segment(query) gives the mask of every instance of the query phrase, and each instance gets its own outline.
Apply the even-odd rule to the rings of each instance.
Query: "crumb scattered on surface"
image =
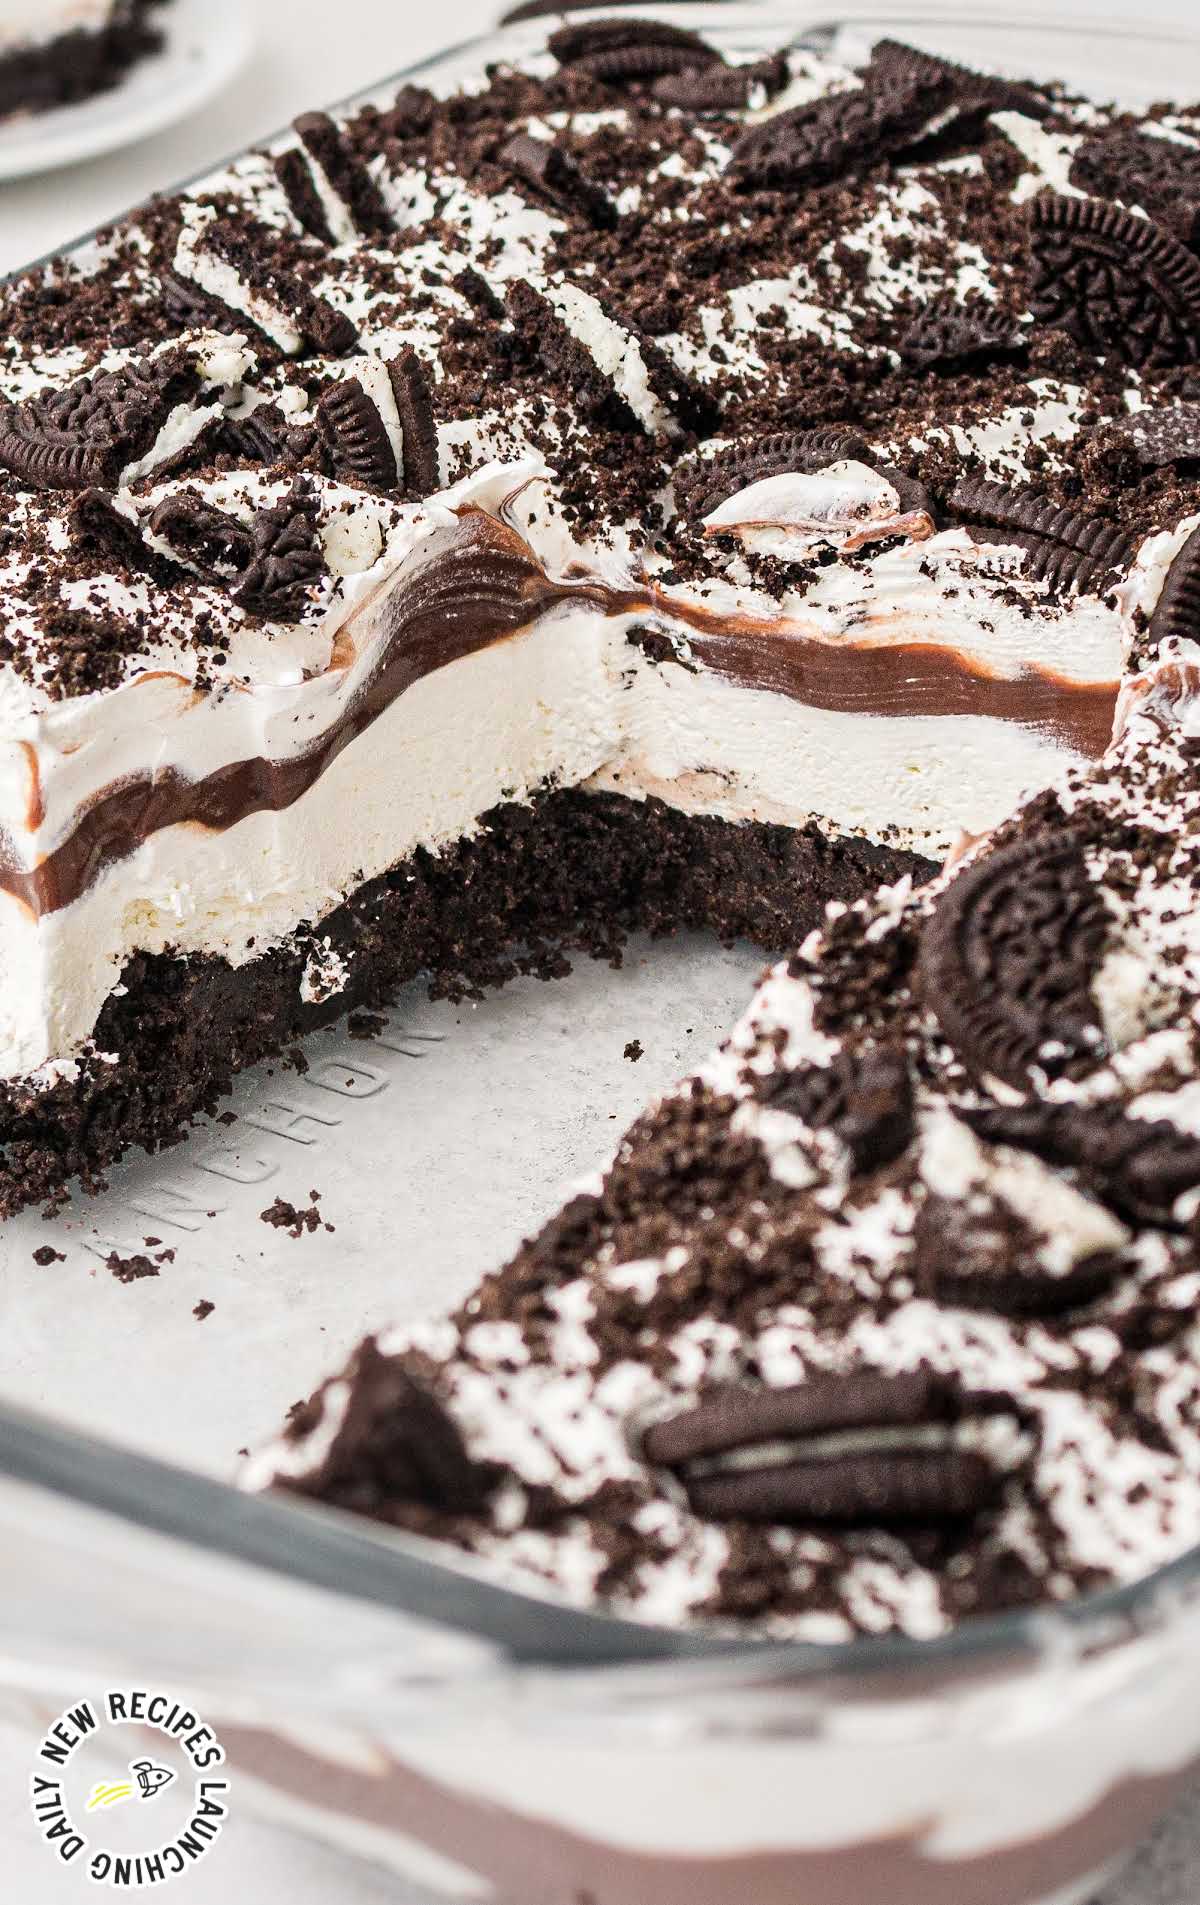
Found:
[[[623,1055],[630,1063],[637,1063],[644,1054],[644,1047],[639,1039],[635,1038],[625,1044]]]
[[[54,1262],[66,1262],[66,1254],[58,1251],[51,1245],[47,1244],[36,1248],[32,1253],[34,1262],[41,1267],[47,1267]]]
[[[212,1314],[215,1308],[214,1303],[206,1299],[202,1299],[194,1306],[192,1314],[197,1320],[202,1321]]]
[[[307,1209],[301,1209],[279,1196],[272,1204],[260,1213],[261,1221],[278,1229],[286,1229],[293,1238],[300,1238],[306,1231],[311,1234],[320,1229],[322,1221],[316,1194],[309,1192],[313,1200]]]
[[[114,1249],[106,1259],[106,1266],[119,1282],[126,1284],[148,1277],[156,1277],[160,1274],[157,1266],[147,1255],[139,1254],[123,1257]]]
[[[381,1035],[387,1024],[386,1018],[382,1015],[365,1011],[355,1011],[350,1014],[347,1021],[347,1033],[352,1039],[363,1040],[371,1040]]]

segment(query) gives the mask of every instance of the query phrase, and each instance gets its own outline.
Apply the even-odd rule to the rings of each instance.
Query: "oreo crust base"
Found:
[[[237,1072],[284,1050],[298,1038],[350,1010],[385,1005],[398,987],[425,972],[435,996],[472,996],[525,972],[549,979],[567,972],[569,953],[584,953],[618,962],[627,933],[707,929],[728,941],[745,936],[773,955],[800,943],[834,897],[848,902],[907,873],[924,879],[934,866],[915,854],[820,832],[683,814],[659,802],[569,790],[546,793],[529,806],[502,806],[485,816],[478,833],[437,855],[421,850],[387,875],[364,884],[316,929],[240,968],[214,956],[135,956],[99,1017],[93,1045],[117,1062],[82,1061],[78,1077],[41,1090],[19,1080],[0,1086],[0,1218],[58,1195],[77,1177],[89,1191],[103,1188],[103,1172],[133,1146],[153,1151],[179,1141],[196,1113],[215,1111]],[[350,968],[346,990],[321,1005],[304,1005],[299,988],[317,937]]]

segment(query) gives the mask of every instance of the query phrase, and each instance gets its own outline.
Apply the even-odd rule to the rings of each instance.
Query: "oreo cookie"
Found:
[[[503,146],[498,155],[498,163],[532,189],[535,194],[565,212],[578,214],[598,229],[611,229],[617,222],[616,206],[603,189],[587,177],[573,159],[557,142],[536,138],[526,133],[517,133]]]
[[[216,441],[218,451],[239,460],[269,464],[290,459],[301,460],[315,448],[317,437],[311,426],[291,426],[277,403],[269,402],[260,404],[244,417],[226,417],[220,425]]]
[[[857,461],[868,465],[895,489],[903,512],[923,511],[936,523],[936,503],[924,486],[874,457],[866,440],[854,430],[835,425],[804,431],[788,431],[735,444],[712,459],[694,459],[675,472],[675,490],[680,513],[698,522],[749,485],[785,473],[813,474],[840,461]]]
[[[183,491],[164,498],[150,515],[146,528],[167,555],[211,583],[236,582],[246,571],[255,557],[254,533],[238,518],[203,501],[198,495]]]
[[[285,260],[287,253],[278,233],[256,220],[244,217],[237,220],[219,218],[203,229],[200,247],[229,267],[247,291],[257,293],[270,305],[274,305],[305,348],[329,356],[344,356],[358,346],[358,334],[352,322],[321,296],[314,294]],[[223,329],[242,329],[258,321],[228,308]]]
[[[387,370],[403,434],[403,485],[405,498],[414,501],[423,500],[441,488],[440,461],[432,383],[423,362],[411,348],[406,348],[398,357],[388,362]]]
[[[353,377],[340,380],[324,392],[317,405],[318,422],[335,473],[368,488],[394,491],[400,480],[395,453],[379,410],[358,379]]]
[[[183,329],[206,329],[222,332],[233,333],[245,330],[245,321],[229,305],[205,292],[189,279],[172,270],[166,270],[160,275],[161,303],[169,316]]]
[[[1028,1151],[1053,1167],[1074,1171],[1087,1191],[1131,1223],[1165,1229],[1179,1228],[1174,1210],[1181,1196],[1200,1187],[1200,1139],[1164,1119],[1151,1120],[1127,1115],[1122,1107],[1110,1104],[1087,1106],[1037,1103],[959,1109],[957,1114],[982,1140]]]
[[[70,510],[74,544],[84,547],[98,547],[114,555],[128,568],[146,568],[148,553],[137,524],[116,507],[114,496],[108,489],[92,488],[79,492]]]
[[[734,65],[717,62],[664,75],[653,84],[653,96],[661,105],[692,113],[732,114],[745,111],[759,93],[768,102],[784,89],[789,80],[790,69],[786,53],[782,52],[758,61]]]
[[[978,1191],[965,1201],[930,1195],[920,1207],[914,1224],[912,1274],[915,1291],[935,1302],[1017,1318],[1057,1315],[1090,1304],[1114,1285],[1122,1269],[1121,1259],[1111,1251],[1096,1251],[1074,1263],[1052,1268],[1036,1232],[1007,1204]]]
[[[337,124],[326,112],[309,112],[298,117],[293,123],[308,169],[318,168],[329,191],[344,209],[349,228],[347,232],[335,235],[341,241],[354,235],[365,237],[384,236],[392,230],[393,224],[385,201],[370,171],[357,157]]]
[[[294,218],[309,235],[332,247],[336,241],[304,151],[299,147],[288,147],[273,157],[272,166]]]
[[[1031,266],[1030,307],[1039,322],[1064,330],[1089,349],[1142,369],[1156,369],[1200,360],[1200,262],[1165,228],[1100,200],[1045,196],[1033,200],[1029,214]]]
[[[1015,1405],[1007,1397],[965,1391],[949,1379],[925,1370],[891,1376],[872,1369],[841,1376],[815,1375],[804,1384],[787,1389],[743,1388],[723,1390],[682,1414],[652,1424],[640,1434],[640,1453],[650,1465],[669,1471],[683,1489],[692,1511],[705,1519],[852,1527],[958,1523],[991,1507],[1028,1455],[1030,1445]]]
[[[773,1109],[792,1113],[814,1130],[830,1129],[849,1150],[855,1172],[865,1173],[892,1161],[908,1147],[916,1131],[915,1104],[910,1068],[903,1048],[884,1049],[841,1053],[829,1066],[770,1074],[762,1098]]]
[[[656,420],[640,417],[590,351],[571,332],[545,293],[524,280],[516,280],[507,288],[506,311],[527,350],[543,364],[547,371],[567,384],[582,412],[605,428],[627,431],[652,431]],[[626,331],[629,347],[639,352],[651,393],[682,429],[701,435],[709,434],[719,422],[715,402],[703,388],[692,384],[653,340],[605,312],[602,317]]]
[[[810,474],[841,460],[868,461],[871,454],[866,439],[851,429],[835,425],[808,430],[792,430],[740,441],[710,459],[694,459],[678,467],[673,480],[680,513],[698,521],[753,483],[786,473]]]
[[[918,970],[920,994],[964,1068],[979,1081],[993,1079],[1020,1089],[1028,1089],[1035,1068],[1049,1077],[1080,1075],[1103,1061],[1107,1048],[1092,987],[1109,942],[1110,916],[1098,884],[1090,876],[1085,862],[1086,838],[1070,828],[1012,841],[969,866],[941,895],[922,933]]]
[[[1126,206],[1136,206],[1194,251],[1200,241],[1200,152],[1195,147],[1123,126],[1087,135],[1073,155],[1069,176],[1071,184],[1094,198],[1117,201]]]
[[[1200,462],[1200,404],[1192,402],[1169,407],[1141,410],[1111,426],[1114,432],[1132,447],[1140,463],[1147,468],[1156,468],[1175,463]]]
[[[928,304],[918,312],[897,341],[896,349],[902,361],[916,369],[954,369],[1019,353],[1025,347],[1021,326],[1013,317],[979,297],[964,304],[949,294]]]
[[[949,505],[954,514],[974,527],[1001,531],[1003,539],[1025,549],[1032,571],[1056,592],[1098,587],[1111,572],[1126,568],[1134,558],[1135,542],[1115,524],[1054,503],[1037,493],[981,479],[968,478],[959,482],[950,494]]]
[[[816,187],[866,169],[914,144],[940,114],[952,106],[962,80],[958,70],[887,41],[878,50],[862,76],[862,87],[830,95],[773,116],[746,131],[734,146],[729,168],[736,181],[746,189]]]
[[[317,527],[315,502],[298,483],[288,496],[272,507],[258,511],[252,525],[250,554],[232,597],[237,604],[263,619],[290,622],[298,620],[309,599],[311,588],[326,572],[326,560]]]
[[[1149,639],[1156,646],[1175,640],[1195,640],[1200,629],[1200,530],[1193,530],[1173,560],[1150,620]]]
[[[0,463],[28,488],[58,490],[116,488],[124,468],[146,454],[170,412],[198,390],[199,379],[193,362],[184,352],[173,350],[116,371],[84,377],[64,389],[0,409]]]
[[[694,32],[653,20],[600,20],[561,28],[549,38],[549,49],[564,69],[610,85],[653,81],[661,77],[720,62],[722,56]]]
[[[281,1478],[281,1485],[341,1507],[365,1513],[399,1501],[451,1513],[472,1513],[480,1511],[495,1480],[491,1473],[471,1458],[453,1417],[400,1357],[385,1355],[371,1337],[359,1347],[346,1374],[350,1402],[320,1466],[300,1480]],[[311,1404],[301,1405],[292,1418],[291,1433],[303,1436],[312,1420],[318,1419],[323,1398],[320,1391]]]

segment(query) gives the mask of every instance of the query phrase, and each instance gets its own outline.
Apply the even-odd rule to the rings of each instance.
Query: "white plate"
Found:
[[[117,149],[160,130],[199,108],[232,80],[248,59],[253,43],[252,13],[240,0],[172,0],[159,19],[165,40],[162,52],[137,62],[118,86],[82,103],[0,122],[0,180],[10,180],[53,169]]]

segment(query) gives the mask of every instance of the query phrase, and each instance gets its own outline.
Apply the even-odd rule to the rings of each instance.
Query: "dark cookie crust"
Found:
[[[853,839],[831,840],[817,832],[683,815],[657,802],[561,791],[486,815],[479,834],[436,857],[423,852],[360,889],[318,928],[352,972],[347,990],[326,1005],[303,1006],[299,989],[310,946],[307,936],[238,970],[216,957],[136,957],[123,973],[124,996],[109,998],[96,1029],[96,1048],[118,1057],[115,1065],[84,1066],[79,1082],[38,1092],[16,1083],[0,1087],[0,1217],[55,1195],[75,1176],[90,1190],[101,1187],[103,1171],[134,1145],[154,1150],[178,1140],[198,1111],[214,1111],[236,1074],[347,1011],[386,1003],[397,987],[427,972],[438,995],[473,995],[526,971],[548,978],[568,971],[570,951],[616,961],[627,933],[706,928],[729,940],[747,936],[771,953],[783,952],[818,923],[828,899],[857,897],[909,872],[923,878],[933,867],[912,854]]]

